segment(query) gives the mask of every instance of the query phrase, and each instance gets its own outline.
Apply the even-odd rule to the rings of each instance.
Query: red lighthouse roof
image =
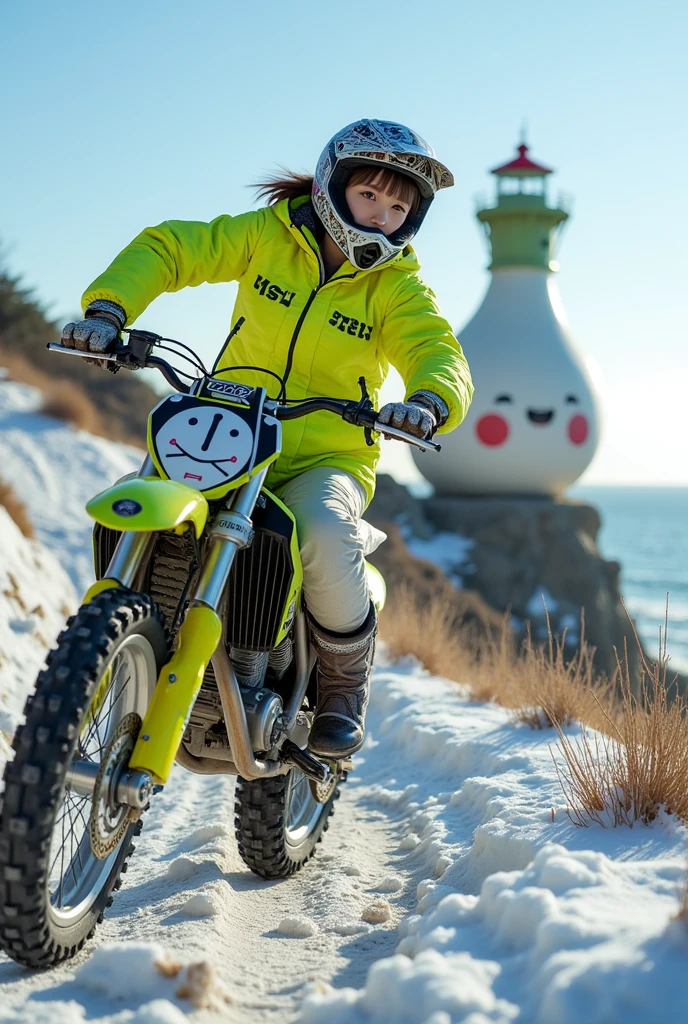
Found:
[[[491,170],[491,173],[499,176],[510,177],[531,177],[542,176],[553,173],[551,169],[532,161],[527,155],[529,146],[522,144],[518,146],[519,156],[507,163]]]

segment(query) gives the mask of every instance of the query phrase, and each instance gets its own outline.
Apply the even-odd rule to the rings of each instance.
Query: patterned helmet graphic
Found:
[[[453,176],[446,166],[436,159],[433,149],[415,131],[395,122],[365,119],[350,124],[333,136],[321,154],[315,172],[312,197],[314,207],[325,228],[353,265],[359,269],[370,269],[391,260],[408,244],[418,231],[438,190],[454,184]],[[346,186],[353,169],[369,165],[389,168],[411,179],[417,186],[421,197],[418,207],[397,231],[386,237],[380,229],[359,225],[354,222],[345,197]]]

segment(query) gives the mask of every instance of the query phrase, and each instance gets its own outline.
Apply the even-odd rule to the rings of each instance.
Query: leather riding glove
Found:
[[[378,413],[378,421],[405,431],[421,439],[431,438],[439,426],[445,422],[448,416],[448,408],[445,402],[438,396],[431,392],[425,391],[417,391],[404,402],[387,403]]]
[[[100,353],[107,352],[116,340],[126,321],[126,311],[116,303],[105,300],[96,300],[87,307],[83,320],[66,324],[62,329],[61,342],[63,346],[86,352]]]

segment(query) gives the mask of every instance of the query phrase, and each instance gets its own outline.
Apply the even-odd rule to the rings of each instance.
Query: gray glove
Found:
[[[419,391],[410,396],[406,402],[387,403],[379,412],[377,418],[379,422],[395,427],[422,439],[427,439],[432,437],[438,427],[444,423],[448,416],[448,409],[445,402],[438,396],[431,392]]]
[[[103,353],[111,349],[126,321],[126,311],[116,303],[105,300],[96,300],[87,307],[83,320],[66,324],[61,331],[61,342],[63,346],[86,352]]]

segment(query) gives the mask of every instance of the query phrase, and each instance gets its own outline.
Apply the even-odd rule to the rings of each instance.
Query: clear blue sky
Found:
[[[73,0],[5,0],[0,6],[0,81],[3,104],[0,232],[10,269],[34,287],[56,318],[74,315],[83,289],[142,227],[169,218],[210,219],[222,212],[237,213],[254,205],[248,184],[278,164],[309,171],[332,132],[362,115],[406,121],[428,139],[455,174],[456,187],[440,195],[416,245],[425,278],[436,292],[446,315],[459,330],[478,305],[487,283],[485,246],[473,215],[475,194],[493,188],[486,169],[511,157],[524,120],[533,157],[557,169],[552,185],[574,196],[573,216],[562,239],[559,284],[575,335],[586,352],[596,358],[606,382],[604,440],[585,482],[688,483],[688,351],[686,301],[686,179],[688,136],[686,132],[688,5],[678,0],[569,3],[435,0],[332,3],[235,3],[204,0],[123,0],[113,5]],[[194,344],[210,360],[226,333],[234,293],[230,286],[204,286],[156,300],[139,323]]]

